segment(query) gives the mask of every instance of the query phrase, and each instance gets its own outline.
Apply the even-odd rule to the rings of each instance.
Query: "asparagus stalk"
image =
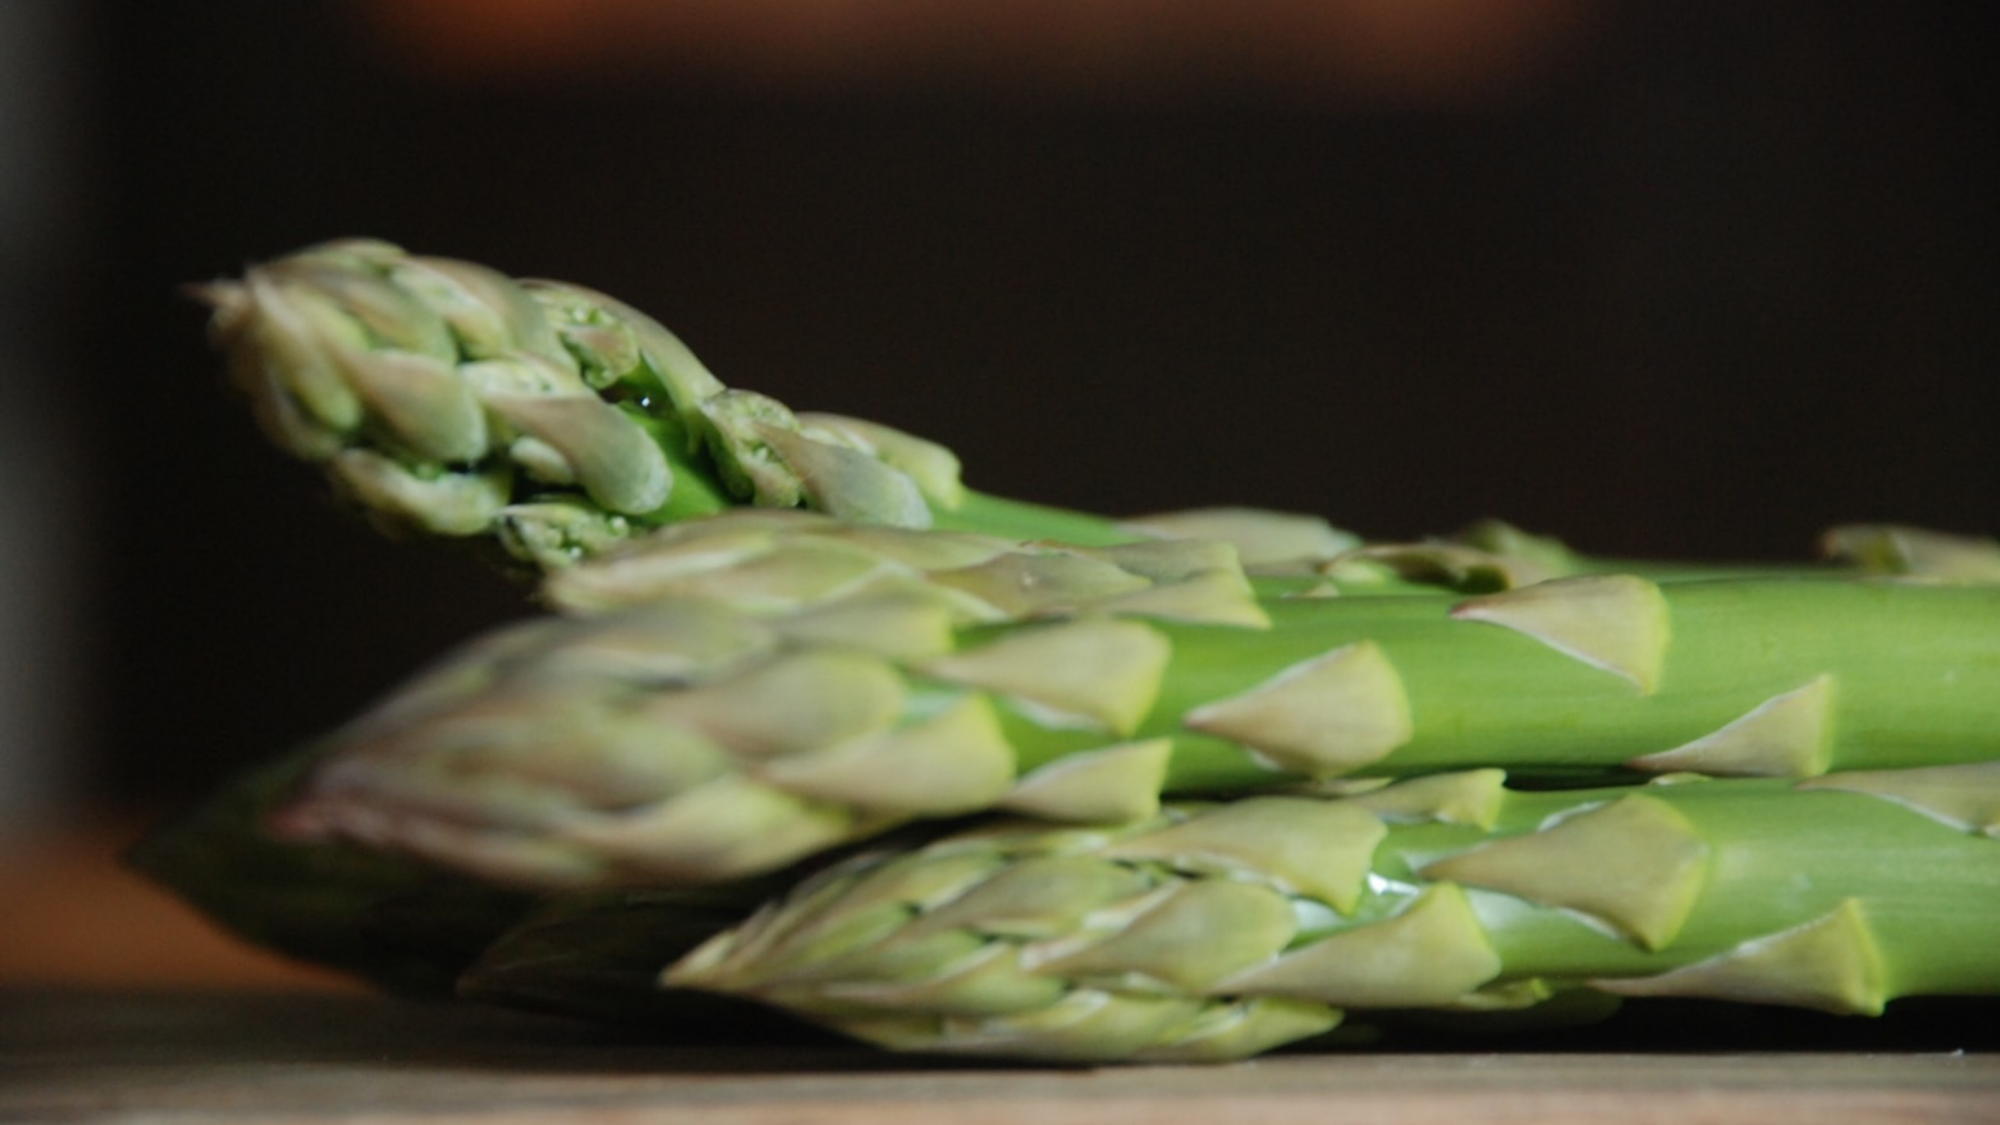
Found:
[[[673,335],[649,317],[609,296],[559,281],[517,281],[473,263],[412,255],[380,241],[355,240],[318,245],[195,290],[213,309],[211,332],[270,437],[294,455],[322,465],[337,488],[392,529],[459,537],[495,537],[515,556],[541,569],[560,567],[652,526],[745,504],[782,508],[808,505],[844,519],[895,526],[941,526],[1092,544],[1133,538],[1110,520],[986,496],[962,487],[956,458],[941,446],[866,420],[795,412],[767,396],[727,388]]]
[[[563,282],[512,279],[468,261],[416,256],[379,241],[353,240],[316,246],[247,270],[243,278],[194,288],[213,309],[211,333],[269,436],[292,454],[322,466],[336,487],[389,531],[496,541],[517,561],[546,572],[592,557],[650,528],[739,506],[815,508],[848,521],[1103,545],[1151,537],[1217,537],[1236,544],[1252,572],[1296,573],[1298,559],[1324,561],[1360,545],[1319,518],[1222,508],[1118,520],[1011,500],[964,487],[950,450],[876,422],[828,414],[799,414],[767,396],[725,387],[684,344],[653,319],[610,296]],[[1491,523],[1444,541],[1349,556],[1347,573],[1362,580],[1381,567],[1437,578],[1518,584],[1562,574],[1621,570],[1683,579],[1761,569],[1592,559]],[[1280,578],[1275,593],[1296,588]]]
[[[1991,763],[1812,779],[1702,780],[1670,785],[1555,792],[1508,791],[1495,769],[1432,777],[1345,799],[1275,796],[1169,807],[1141,823],[1089,830],[1012,822],[972,829],[912,850],[871,855],[824,873],[665,968],[663,984],[755,999],[890,1049],[1076,1060],[1209,1061],[1241,1057],[1331,1029],[1352,1009],[1484,1010],[1532,1005],[1579,990],[1633,997],[1694,997],[1872,1015],[1897,996],[2000,993],[2000,817],[2000,767]],[[616,906],[598,912],[590,929],[632,946]]]
[[[884,615],[943,634],[952,626],[1069,611],[1094,599],[1141,603],[1213,620],[1264,621],[1227,547],[1211,542],[1140,543],[1102,551],[1041,548],[965,533],[849,528],[817,513],[751,509],[687,521],[549,577],[550,599],[572,613],[675,596],[729,599],[746,612],[783,613],[791,630],[838,642],[843,626],[872,628]],[[409,854],[384,851],[345,839],[274,839],[266,828],[327,749],[319,745],[235,779],[204,805],[156,830],[129,858],[134,865],[240,936],[284,953],[360,975],[398,992],[446,995],[471,957],[530,906],[532,896],[439,867]],[[755,900],[694,901],[682,891],[650,893],[647,905],[659,918],[675,917],[692,942],[714,931]],[[1263,541],[1284,554],[1311,525],[1257,518]],[[1387,575],[1350,561],[1339,580],[1350,589],[1392,589]],[[532,757],[536,735],[496,730],[493,742],[512,737]],[[534,955],[537,972],[546,974],[561,951],[542,947]],[[892,644],[892,630],[873,635],[875,644]],[[563,753],[559,737],[544,748],[552,756]],[[655,929],[646,948],[657,953],[661,934]],[[1304,586],[1331,581],[1307,576]],[[516,1003],[533,997],[516,989]]]
[[[634,573],[585,566],[568,572],[557,601],[638,588],[654,599],[640,609],[530,622],[491,637],[426,674],[340,734],[280,820],[291,834],[400,850],[501,883],[563,888],[725,881],[767,871],[905,822],[997,809],[1086,824],[1152,816],[1163,793],[1240,792],[1311,781],[1500,766],[1526,777],[1572,781],[1680,772],[1777,776],[1974,761],[1999,756],[2000,588],[1881,581],[1735,580],[1658,584],[1630,576],[1581,576],[1475,598],[1252,598],[1224,548],[1205,542],[997,553],[988,541],[764,516],[785,535],[736,522],[636,561]]]
[[[677,524],[600,558],[550,576],[551,599],[572,613],[672,597],[731,598],[742,610],[785,620],[784,629],[835,644],[861,631],[871,643],[895,648],[898,630],[878,627],[886,617],[931,638],[905,655],[932,655],[949,627],[1070,612],[1102,599],[1198,619],[1254,623],[1265,620],[1223,547],[1209,542],[1142,544],[1099,551],[1034,547],[971,534],[847,528],[814,513],[748,510]],[[470,958],[528,905],[528,896],[400,854],[341,839],[273,840],[264,829],[326,748],[316,748],[239,778],[199,809],[156,831],[131,857],[136,866],[242,936],[285,953],[356,973],[400,992],[444,993]],[[1351,559],[1338,566],[1346,589],[1383,590],[1387,579]],[[799,560],[873,559],[873,566],[843,568],[816,579]],[[656,893],[654,908],[686,912],[691,907],[684,893]],[[1460,565],[1467,555],[1453,546],[1441,565]],[[704,915],[689,933],[704,936],[715,920]],[[1457,578],[1480,585],[1476,566]],[[1315,588],[1330,581],[1322,577],[1299,580]]]

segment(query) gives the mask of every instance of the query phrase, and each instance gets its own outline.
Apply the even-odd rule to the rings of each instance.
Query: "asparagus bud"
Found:
[[[1105,829],[1056,829],[1017,821],[972,829],[908,851],[863,856],[810,881],[665,968],[663,984],[755,999],[868,1041],[900,1050],[1088,1060],[1210,1060],[1240,1057],[1330,1028],[1352,1009],[1480,1010],[1533,1003],[1578,987],[1621,996],[1696,997],[1874,1015],[1896,996],[2000,991],[2000,946],[1993,944],[2000,844],[1971,831],[1952,792],[1982,794],[1980,827],[1990,827],[2000,773],[1989,763],[1933,780],[1929,770],[1893,771],[1850,786],[1836,773],[1806,787],[1779,780],[1721,780],[1621,789],[1534,793],[1503,790],[1496,770],[1405,784],[1429,789],[1415,800],[1393,787],[1362,798],[1253,797],[1226,804],[1168,806],[1151,820]],[[598,931],[619,932],[617,910],[595,917]]]
[[[1068,620],[1061,635],[1037,634],[1036,646],[1064,645],[1076,673],[1071,706],[1132,724],[1154,689],[1167,643],[1134,616],[1260,628],[1268,622],[1227,545],[1201,541],[1142,543],[1099,549],[1014,544],[966,534],[855,527],[807,512],[748,512],[689,524],[551,579],[550,599],[575,610],[628,601],[639,608],[530,622],[493,634],[423,675],[346,729],[277,823],[293,839],[341,838],[418,855],[502,882],[546,886],[719,881],[766,870],[910,818],[980,811],[997,803],[1086,820],[1146,813],[1156,806],[1168,749],[1162,740],[1099,747],[1028,776],[994,699],[941,684],[914,683],[911,670],[974,677],[997,650],[955,654],[956,633],[991,621]]]
[[[827,415],[798,416],[769,398],[727,389],[666,328],[617,300],[573,284],[515,280],[473,263],[414,256],[386,243],[356,240],[313,247],[195,290],[213,309],[212,334],[270,436],[294,455],[322,464],[338,487],[388,526],[452,536],[491,535],[539,567],[559,567],[639,528],[743,503],[782,507],[805,503],[840,516],[906,526],[928,526],[934,507],[950,511],[965,499],[950,451],[884,426]],[[587,529],[567,535],[549,524],[552,506],[569,514],[556,522]]]

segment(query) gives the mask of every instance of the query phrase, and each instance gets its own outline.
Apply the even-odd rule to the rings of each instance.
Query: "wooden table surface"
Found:
[[[1389,1049],[1275,1056],[1223,1067],[1071,1069],[974,1065],[893,1057],[847,1045],[761,1044],[723,1027],[648,1028],[643,1034],[470,1006],[410,1003],[371,995],[338,977],[249,950],[213,931],[167,896],[119,870],[113,857],[137,827],[130,821],[96,821],[0,847],[0,1059],[0,1121],[214,1122],[561,1123],[608,1125],[656,1121],[795,1123],[993,1123],[1252,1122],[1623,1122],[2000,1122],[2000,1008],[1992,1003],[1905,1009],[1882,1021],[1840,1020],[1769,1010],[1691,1011],[1679,1027],[1671,1016],[1523,1039],[1397,1040]]]
[[[361,995],[305,992],[148,992],[61,989],[0,992],[0,1120],[158,1122],[613,1123],[672,1120],[761,1123],[1068,1123],[1361,1121],[1389,1123],[1542,1122],[2000,1122],[2000,1054],[1981,1051],[1633,1052],[1401,1051],[1284,1055],[1225,1066],[1077,1069],[989,1066],[892,1058],[857,1048],[705,1043],[698,1027],[663,1042],[554,1019],[463,1006],[419,1004]]]

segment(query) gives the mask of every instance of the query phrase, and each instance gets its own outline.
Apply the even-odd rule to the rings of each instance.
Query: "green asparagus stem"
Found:
[[[1147,822],[1093,830],[1010,822],[959,833],[914,850],[876,854],[828,871],[665,969],[664,984],[756,999],[890,1049],[1076,1060],[1209,1061],[1240,1057],[1333,1028],[1350,1009],[1484,1010],[1525,1006],[1582,989],[1622,996],[1694,997],[1874,1015],[1896,996],[2000,993],[2000,842],[1995,841],[2000,769],[1989,762],[1940,779],[1927,769],[1881,774],[1850,790],[1838,773],[1804,784],[1762,778],[1548,793],[1505,790],[1493,769],[1412,781],[1356,798],[1256,797],[1225,804],[1169,806]],[[617,909],[596,915],[597,933],[620,932]]]
[[[816,509],[849,522],[946,530],[1098,546],[1155,538],[1214,537],[1235,543],[1254,570],[1285,571],[1278,593],[1326,579],[1307,566],[1356,548],[1359,541],[1321,519],[1248,509],[1209,509],[1121,521],[983,494],[964,487],[950,450],[877,423],[827,414],[799,414],[763,395],[726,388],[665,327],[613,298],[560,282],[514,280],[472,263],[410,255],[385,243],[357,240],[316,246],[196,290],[214,308],[211,333],[267,432],[283,449],[322,466],[336,487],[389,531],[497,541],[517,561],[549,573],[605,552],[648,529],[743,506]],[[1482,583],[1546,575],[1551,565],[1585,565],[1554,544],[1502,529],[1476,528],[1473,542],[1444,544],[1454,567],[1477,566]],[[1342,574],[1350,583],[1403,585],[1396,571],[1439,572],[1429,546],[1350,561]]]
[[[573,612],[656,599],[676,591],[711,599],[728,593],[742,606],[784,610],[794,618],[787,627],[837,642],[844,622],[864,625],[900,605],[944,636],[952,624],[1007,619],[1009,612],[973,593],[981,589],[1015,611],[1055,612],[1106,594],[1160,598],[1154,579],[1111,562],[1120,557],[1166,579],[1193,578],[1176,597],[1184,614],[1262,622],[1228,548],[1208,543],[1141,544],[1101,552],[1030,549],[1009,541],[964,533],[849,528],[814,512],[746,509],[680,524],[550,578],[551,598]],[[233,780],[201,808],[158,829],[131,856],[135,866],[241,936],[281,952],[357,974],[399,992],[445,995],[470,958],[529,906],[530,895],[491,887],[412,857],[341,840],[274,840],[267,824],[322,751],[319,747]],[[652,892],[647,908],[678,921],[693,942],[741,916],[756,900],[727,900],[738,912],[718,916],[712,896],[694,902],[686,892]],[[831,584],[785,559],[872,560],[879,568],[872,594],[837,567]],[[559,949],[536,952],[537,972],[546,976]],[[1006,590],[997,579],[1032,579],[1032,589]],[[1383,589],[1381,575],[1364,580],[1368,589]],[[530,992],[514,990],[512,1002],[532,1001]],[[489,972],[487,984],[498,989],[506,982]],[[932,586],[925,565],[942,573]]]
[[[1304,562],[1321,563],[1359,546],[1356,538],[1316,518],[1228,508],[1119,520],[996,497],[966,488],[950,450],[878,423],[828,414],[798,414],[767,396],[725,387],[680,341],[654,320],[609,296],[563,282],[513,280],[476,263],[411,255],[382,241],[352,240],[315,246],[194,290],[213,310],[211,332],[265,429],[282,448],[323,468],[337,489],[389,531],[498,542],[512,558],[538,571],[558,570],[657,526],[741,506],[815,508],[850,522],[942,529],[1100,546],[1159,536],[1218,538],[1236,544],[1254,577],[1274,573],[1270,593],[1293,593]],[[1621,570],[1681,579],[1769,570],[1591,559],[1497,523],[1441,541],[1351,555],[1342,576],[1362,583],[1385,570],[1405,578],[1498,588],[1565,574]]]
[[[322,465],[338,488],[391,528],[449,536],[496,536],[513,555],[542,569],[557,568],[650,527],[743,504],[782,508],[807,505],[850,521],[922,527],[938,519],[953,527],[1098,544],[1133,538],[1106,519],[971,495],[959,483],[957,459],[945,448],[876,423],[830,415],[800,415],[768,397],[724,387],[681,342],[651,318],[603,294],[560,282],[517,281],[472,263],[410,255],[385,243],[357,240],[324,244],[248,270],[241,281],[212,283],[196,291],[213,309],[212,333],[270,437],[294,455]]]
[[[1242,792],[1315,780],[1419,774],[1493,764],[1527,778],[1573,782],[1676,772],[1778,776],[1974,761],[2000,756],[2000,588],[1829,580],[1730,580],[1660,584],[1629,576],[1581,576],[1458,601],[1441,597],[1252,599],[1224,547],[1205,541],[998,553],[987,540],[812,522],[810,514],[769,514],[704,535],[691,528],[671,549],[571,570],[554,585],[558,602],[644,589],[644,608],[520,625],[444,663],[342,733],[282,820],[290,832],[403,851],[501,883],[567,888],[725,881],[765,871],[901,823],[995,809],[1088,824],[1152,816],[1162,793]]]
[[[848,641],[860,629],[877,645],[895,646],[896,628],[882,628],[884,615],[925,636],[945,637],[953,626],[1072,611],[1100,599],[1208,620],[1256,623],[1264,619],[1225,548],[1213,543],[1140,544],[1101,551],[1036,548],[984,536],[843,527],[829,517],[801,511],[743,510],[679,524],[550,578],[551,598],[573,612],[670,596],[733,597],[740,606],[786,617],[785,629],[829,643]],[[235,780],[199,811],[160,829],[133,855],[137,866],[240,935],[288,954],[356,973],[399,991],[439,995],[476,951],[526,908],[528,896],[494,888],[413,857],[343,840],[273,840],[265,822],[289,797],[317,750]],[[872,557],[869,582],[818,579],[784,559]],[[1343,563],[1348,589],[1395,589],[1393,579]],[[690,910],[685,894],[656,895],[658,909]],[[532,757],[534,735],[509,734]],[[933,640],[910,650],[917,657],[938,651]],[[688,932],[704,937],[714,924],[705,918]],[[1330,583],[1315,577],[1300,587]],[[545,749],[560,754],[560,738]]]

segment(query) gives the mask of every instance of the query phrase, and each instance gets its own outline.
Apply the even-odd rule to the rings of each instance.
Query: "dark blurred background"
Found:
[[[983,489],[1118,513],[1235,501],[1315,511],[1373,537],[1408,537],[1496,514],[1602,553],[1801,558],[1829,522],[1881,518],[1992,532],[1996,232],[1990,19],[1979,4],[1626,4],[1571,0],[962,0],[399,1],[253,3],[0,1],[0,608],[0,813],[16,818],[82,801],[167,805],[342,718],[446,644],[528,608],[522,593],[451,551],[385,543],[327,503],[315,475],[265,447],[204,348],[201,315],[175,288],[326,237],[361,234],[620,293],[675,328],[723,378],[795,404],[880,418],[952,444]]]

